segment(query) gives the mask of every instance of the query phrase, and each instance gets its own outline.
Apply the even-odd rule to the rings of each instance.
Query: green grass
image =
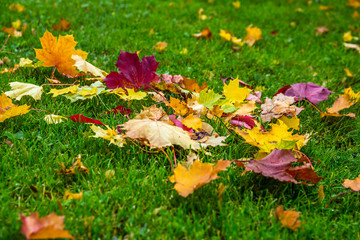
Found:
[[[45,112],[34,112],[9,119],[0,124],[0,239],[22,239],[20,213],[27,215],[38,211],[42,217],[52,212],[65,216],[66,229],[79,239],[121,239],[125,238],[146,239],[289,239],[352,239],[359,237],[360,205],[358,193],[343,195],[325,208],[330,199],[346,189],[340,185],[345,178],[353,179],[360,174],[360,124],[358,119],[346,118],[323,118],[305,102],[306,110],[301,113],[301,133],[312,133],[312,138],[302,151],[316,161],[315,170],[326,179],[313,187],[280,182],[252,173],[242,174],[242,170],[233,166],[226,172],[220,174],[222,178],[204,186],[186,198],[179,196],[167,178],[173,174],[164,153],[147,153],[132,143],[121,149],[103,140],[91,138],[92,133],[88,125],[69,122],[57,125],[47,125],[43,119]],[[351,18],[354,9],[346,6],[346,1],[315,1],[310,5],[305,1],[295,1],[291,4],[286,1],[241,1],[241,9],[235,9],[229,1],[174,1],[172,6],[166,1],[80,1],[28,1],[18,1],[28,9],[22,13],[7,10],[12,0],[0,5],[0,25],[10,26],[12,21],[19,19],[29,27],[21,38],[11,38],[0,56],[11,58],[10,67],[22,57],[35,59],[35,48],[41,48],[39,39],[47,29],[57,35],[50,27],[62,18],[72,21],[71,30],[65,34],[73,34],[78,43],[77,47],[89,53],[88,61],[108,72],[117,70],[114,64],[121,50],[133,52],[141,50],[140,56],[154,55],[160,63],[157,73],[181,74],[220,89],[222,85],[219,75],[238,77],[251,85],[265,87],[264,96],[271,96],[283,85],[310,81],[327,87],[339,94],[350,85],[356,92],[360,90],[360,74],[347,79],[343,68],[349,68],[354,74],[359,72],[359,53],[343,48],[343,33],[354,27],[353,35],[359,37],[360,22]],[[96,99],[72,103],[63,97],[54,98],[44,93],[40,102],[26,96],[18,104],[29,104],[34,108],[65,116],[81,114],[98,119],[112,127],[128,120],[122,116],[99,116],[108,109]],[[228,146],[213,148],[211,157],[200,154],[204,161],[250,157],[256,151],[233,134],[227,141]],[[51,68],[21,69],[12,74],[0,74],[0,91],[10,91],[9,82],[16,81],[33,83],[39,85],[47,83],[45,78],[51,75]],[[221,40],[218,34],[220,29],[230,30],[238,37],[244,37],[249,24],[259,27],[264,37],[251,48],[244,47],[238,52],[233,52],[231,43]],[[286,229],[271,215],[275,208],[281,205],[301,212],[302,227],[296,232]],[[57,175],[61,163],[70,166],[77,154],[81,154],[83,163],[90,171],[89,175],[78,174],[73,176]],[[136,112],[140,111],[142,105],[151,105],[145,102],[126,103],[113,96],[102,96],[102,100],[111,108],[121,105],[127,106]],[[208,26],[215,36],[210,40],[197,40],[191,35]],[[81,201],[63,200],[64,190],[85,193]],[[152,48],[160,40],[168,43],[167,51],[159,53]],[[314,35],[317,26],[327,26],[330,32],[321,36]],[[317,197],[319,184],[324,186],[325,198],[321,203]],[[227,187],[220,202],[217,197],[220,182]],[[335,95],[318,106],[324,110],[336,99]],[[176,149],[177,160],[186,159],[187,151]],[[202,7],[209,20],[198,20],[197,12]],[[334,10],[320,12],[319,5],[334,5]],[[104,177],[107,170],[115,170],[115,176],[109,180]],[[4,43],[7,34],[0,32],[0,44]],[[358,105],[348,110],[360,115]],[[179,55],[182,48],[188,48],[188,55]],[[211,71],[215,76],[210,80],[204,71]],[[61,81],[72,83],[66,78],[56,75]],[[14,143],[13,148],[5,144],[6,139]],[[220,125],[214,127],[221,133],[225,132]],[[269,34],[277,29],[278,35]],[[94,221],[86,223],[92,215]],[[290,27],[291,22],[297,23],[295,27]],[[148,35],[153,27],[154,35]],[[47,85],[45,93],[51,89]],[[296,11],[300,7],[304,12]],[[172,149],[167,152],[172,156]]]

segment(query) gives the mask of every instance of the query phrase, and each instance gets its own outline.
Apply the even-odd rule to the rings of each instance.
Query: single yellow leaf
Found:
[[[194,117],[193,114],[191,114],[186,117],[186,118],[182,120],[182,125],[183,123],[186,127],[194,129],[197,131],[200,131],[202,128],[202,122],[200,118],[198,117]]]
[[[169,178],[171,182],[175,184],[174,188],[181,196],[186,197],[191,194],[197,189],[208,183],[213,180],[214,180],[220,177],[216,174],[221,171],[225,171],[227,167],[231,165],[231,161],[223,160],[219,160],[215,166],[211,163],[203,163],[197,160],[196,159],[190,169],[188,170],[180,164],[174,169],[174,175]]]
[[[47,94],[53,94],[53,97],[58,97],[56,96],[62,95],[68,93],[74,94],[77,93],[77,89],[79,85],[76,85],[72,86],[65,88],[59,90],[54,88],[50,90],[51,91]]]
[[[353,36],[351,35],[351,31],[344,33],[343,38],[344,42],[349,42],[353,40]]]
[[[84,97],[97,95],[97,91],[98,91],[97,87],[93,87],[95,88],[87,89],[83,88],[82,90],[77,93],[81,95]]]
[[[185,103],[176,98],[170,97],[170,103],[169,101],[170,106],[175,112],[176,115],[184,116],[190,112],[190,110]]]
[[[239,9],[241,4],[240,1],[234,1],[236,2],[232,2],[232,5],[237,9]]]
[[[67,117],[65,117],[58,115],[51,114],[49,115],[45,115],[44,119],[46,123],[51,124],[56,124],[69,120]]]
[[[104,130],[103,128],[93,125],[89,128],[95,133],[95,135],[91,137],[98,138],[102,138],[111,142],[108,144],[113,144],[119,147],[123,147],[123,145],[125,142],[125,140],[122,134],[120,134],[114,129],[116,128],[110,128],[110,127],[106,125],[104,126],[108,129]]]
[[[256,41],[257,41],[263,38],[261,37],[262,33],[260,29],[256,27],[249,27],[245,30],[247,31],[247,35],[244,39],[244,43],[245,41],[250,47],[254,45]]]
[[[227,30],[222,30],[221,28],[219,35],[221,38],[227,41],[231,41],[232,37],[231,33]]]
[[[71,193],[70,191],[66,190],[65,189],[64,198],[63,196],[64,200],[70,200],[74,199],[75,200],[80,200],[78,201],[82,200],[83,196],[83,192],[77,193]]]
[[[245,87],[239,87],[239,80],[237,79],[233,79],[235,80],[231,80],[228,85],[224,85],[223,92],[224,96],[225,94],[226,99],[230,100],[230,102],[241,102],[245,100],[248,96],[250,93],[250,89],[249,89]]]
[[[98,77],[105,78],[108,74],[104,71],[96,67],[88,62],[80,56],[76,55],[74,55],[73,54],[72,59],[76,61],[74,65],[75,67],[76,65],[77,69],[81,71],[86,73],[90,73],[96,77]]]
[[[13,104],[11,99],[7,97],[5,93],[2,93],[1,97],[0,95],[0,123],[5,121],[7,119],[16,116],[28,113],[29,111],[30,106],[26,105],[16,106],[18,105]]]
[[[349,69],[346,68],[342,69],[346,72],[346,76],[349,77],[354,77],[354,76]]]

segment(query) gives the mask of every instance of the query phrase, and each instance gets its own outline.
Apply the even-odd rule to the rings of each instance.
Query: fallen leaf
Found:
[[[245,87],[239,87],[239,80],[238,79],[230,80],[228,85],[224,85],[223,89],[223,93],[228,100],[233,103],[234,102],[241,102],[245,100],[248,96],[250,93],[250,89],[249,89]]]
[[[263,38],[261,36],[262,33],[260,29],[256,27],[249,27],[245,30],[247,31],[247,35],[244,39],[244,42],[248,44],[250,47],[254,45],[256,41],[257,41]]]
[[[319,7],[320,10],[325,11],[334,9],[334,7],[330,5],[329,6],[321,5]]]
[[[219,160],[216,165],[209,163],[202,163],[196,159],[190,169],[188,170],[180,164],[174,169],[174,175],[169,178],[171,182],[175,184],[174,188],[181,196],[186,197],[191,194],[197,189],[210,182],[210,181],[220,178],[217,174],[221,171],[225,171],[227,167],[231,165],[231,161],[223,160]]]
[[[76,161],[72,164],[74,165],[69,168],[70,169],[66,169],[65,165],[62,162],[61,167],[58,171],[57,170],[58,174],[71,175],[69,174],[84,173],[89,174],[89,170],[85,167],[81,161],[81,156],[79,153],[78,157],[75,158]]]
[[[236,2],[232,2],[232,5],[237,9],[239,9],[241,4],[240,1],[234,1]]]
[[[43,90],[42,86],[38,86],[33,84],[18,82],[10,82],[11,90],[4,93],[9,97],[14,98],[17,100],[22,100],[20,99],[24,96],[30,96],[36,100],[40,100]]]
[[[295,231],[299,230],[298,229],[301,225],[301,221],[299,220],[298,219],[300,215],[300,212],[289,210],[284,210],[282,205],[281,205],[276,208],[275,213],[278,218],[283,226]]]
[[[354,49],[358,51],[360,54],[360,46],[356,44],[344,43],[344,46],[348,49]]]
[[[199,145],[195,141],[191,140],[189,133],[178,127],[169,124],[162,121],[154,121],[150,119],[133,119],[121,125],[126,132],[125,137],[129,137],[133,139],[145,139],[149,141],[150,147],[155,148],[162,148],[174,145],[178,145],[185,149],[199,149]]]
[[[262,159],[258,160],[250,160],[245,166],[245,172],[249,171],[253,171],[257,173],[260,173],[264,176],[273,178],[282,181],[287,182],[291,182],[296,184],[303,183],[296,180],[296,179],[309,181],[313,183],[316,183],[322,179],[312,170],[309,164],[306,164],[299,167],[292,167],[292,163],[299,162],[294,156],[291,150],[280,150],[275,148],[269,155]]]
[[[204,89],[208,87],[205,81],[203,82],[201,86],[199,85],[195,79],[192,80],[188,78],[184,77],[183,76],[183,80],[180,85],[180,86],[185,89],[192,92],[199,93]]]
[[[352,190],[358,192],[356,191],[360,191],[360,174],[358,177],[353,180],[345,179],[343,183],[342,184],[343,186],[347,188],[351,188]]]
[[[311,103],[317,104],[321,101],[327,100],[329,95],[334,92],[328,90],[328,89],[315,84],[311,82],[307,82],[309,83],[299,83],[290,85],[290,88],[286,89],[284,94],[287,96],[292,96],[297,97],[304,98],[308,99]]]
[[[17,11],[18,12],[22,12],[26,10],[26,8],[22,5],[18,3],[14,4],[12,4],[9,6],[9,10]]]
[[[109,169],[111,170],[107,170],[105,173],[105,178],[109,180],[113,178],[115,175],[115,170]]]
[[[322,35],[330,31],[328,29],[326,26],[320,26],[316,28],[316,33],[315,33],[318,37],[318,35]]]
[[[61,36],[60,35],[58,39],[51,34],[50,32],[46,31],[43,36],[40,40],[42,45],[43,49],[35,49],[36,54],[36,58],[43,62],[42,66],[47,67],[56,67],[59,73],[67,75],[76,76],[78,73],[75,66],[75,60],[72,59],[72,55],[79,55],[85,60],[87,56],[87,53],[81,50],[76,50],[74,49],[77,43],[72,35]]]
[[[67,20],[63,19],[61,19],[58,25],[52,25],[52,26],[54,30],[65,31],[70,29],[71,21],[68,22]]]
[[[256,126],[256,124],[252,117],[248,116],[239,116],[231,119],[230,124],[231,124],[238,127],[243,127],[247,129],[251,129]]]
[[[44,119],[46,123],[51,124],[57,124],[68,120],[68,118],[58,115],[51,114],[49,115],[45,115]]]
[[[191,114],[186,117],[186,118],[181,121],[186,127],[191,128],[197,131],[200,131],[202,128],[202,122],[200,118],[198,117],[194,117],[193,114]]]
[[[232,37],[232,34],[227,30],[222,30],[221,28],[219,35],[221,38],[227,41],[231,41]]]
[[[22,223],[21,233],[25,235],[26,239],[47,239],[66,238],[75,239],[67,230],[64,230],[64,220],[65,216],[58,216],[54,213],[52,213],[47,216],[40,218],[38,213],[36,212],[27,217],[20,215]]]
[[[347,4],[349,6],[355,8],[359,8],[360,6],[360,1],[356,0],[349,0]]]
[[[17,30],[16,29],[16,28],[12,26],[12,27],[9,28],[5,26],[3,26],[3,28],[1,30],[6,33],[11,35],[12,36],[18,38],[16,37],[20,37],[22,36],[22,32]]]
[[[123,88],[135,88],[133,87],[142,88],[149,88],[151,82],[159,82],[159,76],[155,73],[158,66],[158,61],[157,63],[154,56],[143,57],[141,64],[137,53],[133,53],[125,52],[121,51],[117,61],[116,66],[119,68],[120,72],[112,72],[106,76],[105,80],[106,84],[110,89]]]
[[[185,102],[178,100],[180,99],[174,98],[170,96],[170,100],[169,105],[175,112],[176,115],[184,116],[188,114],[190,111],[190,110],[187,106]]]
[[[164,51],[168,44],[165,42],[157,42],[154,47],[155,50],[160,52],[163,51]]]
[[[80,115],[73,115],[69,117],[68,118],[74,122],[83,123],[90,123],[102,125],[106,126],[101,121],[94,119],[89,118],[84,116],[85,115],[78,114]]]
[[[78,200],[78,201],[82,200],[83,196],[83,192],[77,193],[72,193],[67,190],[65,190],[64,197],[63,196],[64,200]]]
[[[207,27],[203,29],[202,32],[194,34],[193,35],[194,37],[199,38],[203,38],[210,39],[212,35],[212,33],[208,27]]]
[[[202,14],[204,10],[202,7],[200,10],[199,8],[198,15],[199,19],[202,20],[206,20],[207,19],[207,15]]]
[[[354,77],[354,76],[349,69],[346,68],[342,69],[346,72],[346,76],[349,77]]]
[[[88,62],[80,56],[76,55],[73,55],[72,58],[75,62],[74,66],[76,66],[78,70],[83,72],[86,73],[90,73],[94,76],[96,77],[105,78],[108,74],[104,71],[96,67]]]
[[[124,142],[125,144],[125,138],[124,140],[123,134],[119,134],[115,129],[116,128],[110,128],[110,127],[106,125],[104,126],[108,129],[104,130],[103,128],[93,125],[89,128],[97,135],[91,137],[98,138],[102,138],[111,142],[108,144],[113,144],[119,147],[123,147]]]
[[[73,86],[72,86],[65,88],[59,90],[54,88],[50,90],[51,91],[47,94],[53,94],[53,97],[58,97],[56,96],[62,95],[68,93],[74,94],[77,93],[78,89],[77,89],[79,85],[75,85]]]
[[[351,35],[351,31],[344,33],[343,38],[344,42],[348,42],[352,41],[354,37]]]
[[[112,91],[112,92],[118,95],[122,99],[127,101],[134,100],[139,100],[144,99],[147,95],[147,93],[146,92],[138,91],[134,91],[136,90],[129,88],[131,89],[125,88],[126,89],[118,88]]]
[[[5,93],[2,93],[1,97],[0,95],[0,123],[5,121],[7,119],[16,116],[25,114],[29,112],[30,110],[29,111],[30,106],[26,105],[16,106],[18,105],[13,104],[11,99],[7,97]]]
[[[326,113],[322,113],[322,116],[343,116],[338,112],[342,110],[350,107],[356,103],[360,100],[360,92],[356,93],[353,91],[351,87],[344,89],[344,94],[340,95],[340,97],[333,103],[332,107],[328,108]],[[354,117],[354,114],[349,114],[346,116]]]

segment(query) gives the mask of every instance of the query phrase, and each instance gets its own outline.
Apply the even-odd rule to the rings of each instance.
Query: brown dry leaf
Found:
[[[22,222],[21,233],[25,235],[26,239],[47,239],[66,238],[75,239],[67,230],[64,230],[64,220],[65,216],[58,216],[54,213],[52,213],[47,216],[40,218],[38,213],[36,212],[27,217],[20,215]]]
[[[186,103],[176,98],[170,97],[170,101],[169,106],[174,110],[176,115],[184,116],[188,114],[191,110],[187,107]]]
[[[157,42],[154,47],[154,49],[157,51],[161,51],[159,52],[164,51],[168,44],[165,42]]]
[[[345,179],[343,183],[342,184],[343,186],[347,188],[351,188],[354,191],[360,191],[360,174],[358,177],[353,180]]]
[[[276,208],[275,213],[278,218],[283,226],[295,231],[297,231],[301,224],[301,221],[299,220],[298,219],[300,215],[300,212],[289,210],[284,210],[282,205],[281,205]]]
[[[356,103],[360,100],[360,92],[356,93],[353,91],[351,87],[344,89],[344,94],[340,95],[340,97],[333,103],[332,107],[327,109],[327,112],[321,114],[322,118],[324,116],[344,116],[355,117],[355,114],[351,113],[344,115],[340,114],[339,111],[350,107]]]
[[[299,114],[305,108],[301,107],[297,107],[293,105],[292,105],[295,101],[294,97],[289,96],[285,96],[285,95],[281,93],[277,95],[272,98],[274,99],[266,98],[265,103],[261,105],[261,111],[262,109],[261,116],[262,120],[265,122],[271,121],[274,118],[278,119],[279,118],[283,116],[295,116]]]
[[[203,83],[201,86],[197,83],[195,79],[191,80],[191,79],[184,77],[183,76],[183,80],[181,84],[179,85],[183,88],[192,92],[200,93],[202,90],[208,87],[205,81]]]
[[[203,38],[210,39],[212,37],[212,33],[208,27],[207,27],[205,28],[204,28],[202,32],[194,34],[192,35],[195,37],[199,39],[199,38]]]
[[[145,108],[138,114],[133,118],[136,119],[143,119],[160,120],[168,118],[166,113],[161,106],[159,107],[155,106],[157,105],[152,105],[152,106]]]
[[[188,171],[184,166],[179,164],[174,170],[174,175],[169,178],[171,182],[175,184],[174,188],[181,196],[186,197],[191,194],[197,189],[215,179],[220,177],[216,175],[221,171],[225,171],[227,167],[231,165],[231,161],[225,160],[219,160],[216,165],[209,163],[203,163],[196,160]]]
[[[78,157],[75,158],[76,162],[74,162],[73,166],[68,169],[67,170],[65,166],[62,162],[61,167],[62,168],[58,170],[58,173],[61,174],[68,175],[78,173],[84,173],[89,174],[89,170],[85,167],[81,161],[81,156],[79,153]]]
[[[65,189],[64,198],[63,196],[64,200],[70,200],[74,199],[75,200],[80,200],[78,201],[82,200],[83,196],[83,192],[77,193],[71,193],[70,191],[66,190]]]
[[[68,22],[67,20],[63,19],[61,19],[58,25],[52,25],[52,26],[54,30],[65,31],[70,29],[71,21]]]
[[[8,28],[8,27],[3,26],[2,31],[6,33],[11,35],[12,36],[18,38],[16,37],[20,37],[22,36],[22,32],[17,30],[16,29],[16,28],[12,26],[13,27]]]
[[[36,53],[36,58],[43,62],[42,66],[47,67],[56,67],[59,73],[67,75],[75,76],[79,73],[74,65],[76,63],[74,59],[72,59],[72,55],[79,55],[85,60],[87,56],[87,53],[81,50],[76,50],[74,49],[77,43],[72,35],[61,36],[60,35],[58,39],[51,34],[50,32],[46,31],[43,37],[40,39],[43,49],[35,49]]]
[[[199,144],[191,139],[189,133],[185,131],[181,128],[174,126],[162,121],[154,121],[150,119],[133,119],[121,125],[126,131],[125,137],[129,137],[133,139],[145,139],[149,141],[150,147],[155,148],[162,148],[175,145],[179,145],[185,149],[200,149]]]
[[[13,104],[11,99],[7,97],[5,93],[2,93],[2,95],[0,95],[0,123],[5,121],[7,119],[16,116],[25,114],[29,112],[29,110],[30,106],[26,105],[16,106],[18,105]]]
[[[186,127],[191,128],[197,131],[201,131],[202,127],[202,122],[200,118],[198,117],[194,117],[193,114],[191,114],[186,117],[186,118],[181,121]]]

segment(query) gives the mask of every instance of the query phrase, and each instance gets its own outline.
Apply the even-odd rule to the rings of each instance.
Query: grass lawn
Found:
[[[68,121],[62,124],[47,124],[43,119],[47,112],[37,111],[5,120],[0,126],[0,239],[22,239],[20,213],[26,216],[35,211],[44,217],[52,212],[65,216],[65,228],[78,239],[199,239],[352,239],[359,238],[360,212],[359,192],[342,195],[325,207],[335,195],[347,190],[341,185],[344,179],[355,179],[360,173],[360,123],[358,118],[342,117],[320,117],[319,113],[306,102],[296,104],[306,108],[300,115],[300,134],[312,133],[311,138],[301,151],[311,158],[316,172],[325,179],[314,185],[305,185],[282,182],[253,173],[242,174],[243,169],[232,164],[227,171],[219,173],[220,178],[198,189],[186,198],[178,195],[168,177],[174,174],[165,154],[144,146],[140,147],[129,142],[122,149],[102,139],[95,139],[89,125]],[[174,2],[155,0],[48,1],[18,0],[27,9],[23,12],[9,11],[9,5],[14,1],[4,0],[0,6],[0,27],[9,25],[18,19],[29,26],[20,38],[11,37],[0,55],[0,59],[7,57],[11,60],[0,68],[13,67],[22,58],[36,59],[34,48],[41,48],[40,40],[46,29],[56,35],[72,34],[78,43],[76,48],[88,52],[88,61],[107,72],[117,71],[115,64],[121,50],[131,52],[140,51],[139,57],[154,55],[159,64],[157,74],[180,75],[195,79],[201,83],[205,81],[217,91],[221,91],[223,84],[220,77],[236,77],[253,86],[264,87],[262,101],[285,85],[303,82],[313,82],[335,92],[326,101],[318,103],[319,108],[325,111],[346,88],[351,86],[355,92],[360,91],[360,54],[343,46],[343,34],[351,30],[354,37],[360,37],[360,19],[351,18],[355,9],[346,5],[347,1],[322,1],[242,0],[240,8],[236,10],[231,1],[183,0]],[[112,127],[129,120],[123,115],[99,115],[121,104],[133,111],[131,118],[145,106],[150,106],[155,102],[144,100],[127,102],[114,95],[105,95],[74,103],[61,96],[54,98],[47,93],[54,87],[46,85],[40,102],[27,96],[13,103],[31,105],[31,109],[42,109],[61,116],[80,114],[97,119]],[[207,149],[213,156],[198,153],[205,163],[223,159],[229,160],[252,157],[258,149],[246,143],[234,132],[226,140],[227,146]],[[49,82],[45,79],[51,76],[52,68],[19,68],[16,72],[0,74],[0,92],[10,91],[9,83],[16,81],[41,85]],[[219,31],[224,28],[240,38],[246,37],[246,28],[251,24],[261,29],[263,38],[250,47],[244,45],[238,52],[232,49],[233,44],[220,38]],[[300,211],[301,226],[296,232],[282,226],[272,213],[278,205],[284,205],[284,209]],[[90,174],[60,175],[56,172],[63,164],[69,168],[79,154]],[[63,18],[71,22],[71,30],[64,32],[54,31],[51,27]],[[214,36],[209,40],[196,38],[191,35],[201,31],[208,26]],[[65,190],[84,194],[81,201],[63,199]],[[189,151],[175,147],[177,161],[184,161]],[[209,122],[221,136],[226,133],[224,125],[214,122]],[[169,43],[165,51],[156,51],[153,46],[160,41]],[[315,35],[318,26],[326,26],[329,31],[322,35]],[[55,72],[57,79],[68,84],[74,81]],[[320,184],[324,187],[325,198],[320,202],[318,196]],[[360,115],[358,104],[345,111]],[[0,48],[6,39],[8,34],[0,32]],[[202,7],[207,19],[199,19],[198,12]],[[218,198],[220,183],[226,187],[222,196]],[[356,76],[347,78],[344,68],[348,69]],[[105,177],[107,170],[115,170],[112,178]],[[331,10],[319,10],[320,5],[333,6]],[[166,148],[166,152],[172,160],[173,148]],[[188,54],[179,54],[186,47]]]

